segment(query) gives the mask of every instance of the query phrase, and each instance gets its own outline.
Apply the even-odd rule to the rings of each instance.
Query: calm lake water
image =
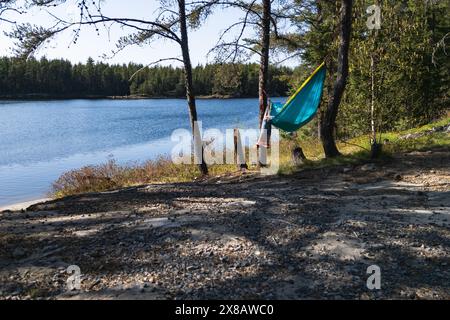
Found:
[[[141,162],[164,154],[168,154],[175,143],[169,139],[174,129],[181,128],[189,129],[188,114],[185,100],[178,99],[148,100],[86,100],[42,101],[0,101],[0,207],[18,202],[38,199],[46,196],[52,183],[64,172],[87,165],[103,163],[112,157],[120,163]],[[216,128],[223,130],[227,128],[253,128],[257,126],[258,99],[230,99],[228,100],[198,100],[197,105],[199,118],[202,122],[203,129]]]

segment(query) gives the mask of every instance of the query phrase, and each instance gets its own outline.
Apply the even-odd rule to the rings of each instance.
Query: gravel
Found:
[[[286,177],[264,177],[253,174],[223,176],[193,183],[149,185],[114,192],[85,194],[34,205],[25,212],[0,212],[0,299],[302,299],[450,299],[450,227],[450,150],[436,150],[398,155],[391,161],[361,166],[304,170]],[[369,290],[366,285],[368,267],[375,264],[381,268],[381,290]],[[71,275],[65,271],[69,265],[79,265],[81,284],[79,290],[69,291],[66,284]]]

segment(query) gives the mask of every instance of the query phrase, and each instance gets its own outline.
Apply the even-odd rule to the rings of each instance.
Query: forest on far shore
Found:
[[[162,33],[170,40],[178,39],[179,21],[186,29],[185,40],[180,48],[186,57],[183,67],[158,66],[150,58],[148,67],[139,64],[111,65],[90,59],[85,63],[74,64],[62,59],[53,60],[33,58],[33,53],[56,33],[63,32],[64,28],[47,30],[28,24],[18,26],[9,36],[17,40],[14,57],[0,57],[0,98],[44,97],[51,98],[71,98],[140,95],[148,97],[187,98],[191,124],[197,120],[195,97],[207,96],[222,97],[259,97],[259,117],[261,121],[267,106],[267,97],[285,96],[294,92],[321,63],[325,62],[327,72],[319,110],[311,125],[301,129],[303,134],[320,137],[324,145],[331,146],[326,157],[339,155],[334,141],[371,133],[372,141],[376,141],[376,133],[403,130],[420,126],[439,118],[448,112],[450,92],[448,45],[450,30],[448,17],[449,3],[444,1],[385,1],[379,3],[380,25],[372,28],[367,10],[373,5],[365,0],[321,1],[297,1],[280,3],[271,8],[272,2],[265,0],[257,5],[249,4],[247,9],[258,22],[250,25],[255,26],[255,38],[242,43],[221,44],[214,60],[222,62],[191,67],[187,37],[188,27],[184,20],[174,15],[174,29]],[[195,5],[177,2],[177,9],[201,25],[204,17]],[[147,38],[140,39],[140,26],[133,26],[134,32],[119,45],[146,44]],[[277,19],[281,22],[289,22],[290,28],[282,34],[277,33]],[[288,56],[295,68],[281,66],[277,58]],[[211,10],[220,8],[220,3],[206,2]],[[261,58],[259,64],[247,63],[255,55]],[[6,1],[5,8],[14,8],[15,1]],[[162,32],[147,33],[149,39]],[[163,25],[167,22],[157,20],[149,22]],[[36,7],[44,6],[44,2],[35,2]],[[88,19],[83,23],[97,25]],[[265,13],[266,18],[261,20],[261,12]],[[79,1],[84,6],[88,5],[85,1]],[[236,48],[248,48],[242,52]],[[50,0],[46,4],[59,2]],[[228,54],[221,57],[220,52]]]
[[[40,59],[31,58],[26,60],[12,57],[1,57],[0,62],[0,97],[22,97],[27,95],[61,97],[118,96],[139,95],[155,97],[181,98],[185,96],[184,74],[182,67],[162,66],[155,66],[146,68],[136,73],[145,66],[133,63],[119,65],[96,62],[90,57],[86,63],[72,64],[69,60],[59,59],[48,60],[44,57]],[[258,97],[258,76],[259,68],[258,64],[230,64],[215,64],[199,65],[193,69],[194,87],[198,96],[254,97]],[[270,69],[269,89],[272,96],[280,96],[288,94],[290,88],[288,80],[295,71],[287,67],[271,67]]]

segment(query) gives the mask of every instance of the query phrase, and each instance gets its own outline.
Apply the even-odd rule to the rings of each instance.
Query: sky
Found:
[[[73,34],[70,30],[59,35],[45,48],[40,50],[35,56],[38,58],[42,56],[49,58],[64,58],[74,62],[84,62],[90,57],[97,61],[103,60],[109,63],[125,63],[132,62],[146,64],[168,57],[180,57],[180,50],[177,44],[168,40],[159,40],[149,45],[131,47],[106,60],[101,57],[105,54],[111,56],[111,50],[115,49],[116,40],[121,36],[125,35],[130,32],[117,26],[112,28],[109,32],[104,27],[100,28],[100,36],[92,26],[84,26],[76,44],[71,43]],[[220,32],[224,30],[231,24],[237,21],[243,13],[236,9],[218,10],[208,18],[200,29],[192,31],[189,36],[191,58],[193,65],[204,64],[214,61],[214,55],[208,55],[208,51],[217,43]],[[150,20],[155,17],[160,4],[160,0],[105,0],[102,5],[102,11],[105,16],[134,18]],[[21,15],[10,13],[5,17],[20,23],[28,23],[47,26],[54,24],[55,20],[46,10],[40,9]],[[54,15],[67,19],[75,19],[79,14],[79,10],[76,6],[76,0],[67,0],[66,4],[50,9]],[[12,54],[13,41],[3,34],[10,29],[11,25],[0,21],[0,56]],[[296,62],[289,61],[288,65]],[[173,62],[168,62],[164,64],[173,64]],[[252,58],[256,62],[256,56]]]

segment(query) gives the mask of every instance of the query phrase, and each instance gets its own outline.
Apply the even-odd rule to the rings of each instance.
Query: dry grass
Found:
[[[141,164],[127,165],[120,165],[114,160],[110,160],[103,164],[92,166],[86,166],[79,169],[69,171],[60,176],[52,185],[51,196],[59,198],[65,196],[76,194],[91,192],[98,192],[136,185],[151,183],[159,183],[178,182],[193,181],[202,175],[196,165],[192,165],[174,164],[169,158],[159,157],[158,159],[147,161]],[[214,165],[209,167],[210,175],[218,175],[235,170],[235,166],[229,165]]]
[[[313,167],[318,167],[348,164],[353,164],[368,160],[370,156],[370,135],[364,135],[345,141],[339,141],[337,144],[338,148],[342,155],[338,157],[330,159],[325,159],[323,150],[320,142],[316,139],[298,137],[293,139],[282,139],[280,146],[280,174],[290,174],[302,168]],[[450,136],[448,133],[438,132],[411,139],[401,139],[402,136],[423,132],[435,127],[450,125],[450,115],[438,121],[416,128],[399,132],[390,132],[382,134],[381,141],[386,141],[383,147],[383,152],[382,157],[389,157],[392,153],[426,149],[437,147],[450,147]],[[303,165],[299,167],[292,164],[291,157],[291,151],[296,146],[301,146],[308,161]]]
[[[155,160],[146,161],[144,164],[120,165],[111,160],[104,164],[93,166],[88,166],[65,173],[53,183],[51,195],[57,197],[89,192],[98,192],[136,185],[151,183],[180,182],[193,181],[201,176],[197,166],[191,165],[174,164],[169,158],[161,157]],[[319,140],[310,138],[285,138],[280,140],[280,174],[289,174],[305,167],[311,167],[337,165],[358,163],[369,158],[369,136],[361,136],[345,142],[339,142],[338,147],[343,156],[331,159],[324,159],[323,149]],[[389,133],[384,134],[382,139],[390,140],[384,147],[385,156],[394,152],[416,150],[438,146],[450,146],[450,138],[448,133],[435,133],[413,139],[400,139],[404,134],[422,132],[436,126],[446,125],[450,123],[450,116],[440,121],[421,127],[401,132]],[[225,174],[236,173],[236,165],[211,165],[209,169],[210,176],[219,176]],[[308,160],[305,164],[300,167],[292,164],[291,151],[296,146],[301,146]]]

